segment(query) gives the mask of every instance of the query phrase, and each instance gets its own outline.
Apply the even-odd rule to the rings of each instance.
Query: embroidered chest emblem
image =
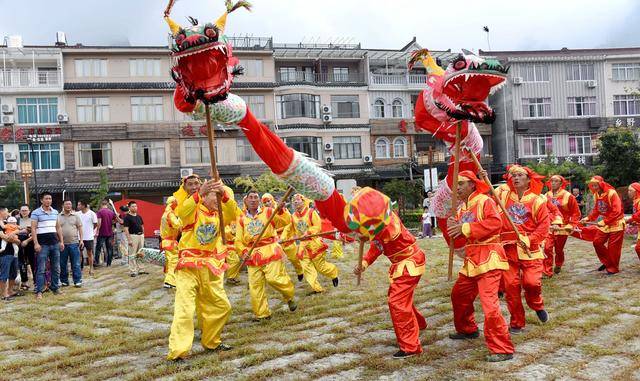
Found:
[[[556,206],[556,207],[560,207],[561,203],[561,201],[559,199],[555,198],[551,198],[551,200],[552,204]]]
[[[301,234],[305,234],[308,228],[308,224],[304,221],[303,220],[299,220],[296,224],[296,230]]]
[[[519,224],[519,225],[523,224],[529,220],[529,212],[525,205],[517,203],[512,205],[508,207],[508,212],[515,224]]]
[[[215,224],[203,224],[198,227],[196,231],[196,237],[198,241],[201,245],[212,243],[214,240],[217,232],[217,228]]]
[[[461,215],[461,219],[460,219],[462,223],[471,223],[476,221],[476,217],[474,213],[471,211],[466,211]]]
[[[608,204],[603,200],[598,200],[597,203],[597,210],[602,214],[606,214],[609,209]]]
[[[255,220],[251,220],[247,225],[246,231],[252,236],[257,236],[260,232],[262,229],[264,225],[260,220],[256,219]]]

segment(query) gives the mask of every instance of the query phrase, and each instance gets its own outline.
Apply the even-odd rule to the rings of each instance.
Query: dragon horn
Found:
[[[174,21],[168,16],[164,16],[166,17],[164,18],[167,23],[168,24],[172,34],[173,35],[175,36],[182,27]]]
[[[408,63],[408,69],[411,70],[419,60],[422,62],[428,74],[435,75],[443,75],[444,71],[436,62],[430,54],[428,49],[421,49],[413,52]]]
[[[232,0],[225,0],[226,11],[223,15],[219,17],[215,24],[218,29],[220,34],[223,34],[225,28],[227,16],[230,13],[240,8],[244,8],[250,11],[251,9],[251,5],[249,2],[241,0],[233,4]]]

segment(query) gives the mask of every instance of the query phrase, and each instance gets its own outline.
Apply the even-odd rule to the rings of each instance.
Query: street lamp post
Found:
[[[24,194],[25,205],[30,205],[29,188],[29,180],[33,173],[32,163],[30,162],[21,162],[20,164],[21,176],[23,180]]]

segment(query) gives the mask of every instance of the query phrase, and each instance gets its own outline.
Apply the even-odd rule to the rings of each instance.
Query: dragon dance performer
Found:
[[[237,207],[233,219],[229,220],[225,220],[225,239],[228,251],[225,261],[229,267],[227,269],[225,273],[226,283],[232,285],[237,285],[241,283],[238,277],[242,266],[242,262],[235,248],[235,238],[237,230],[238,219],[242,216],[243,212],[239,207]]]
[[[513,165],[507,168],[509,191],[501,192],[500,197],[512,220],[518,228],[520,239],[512,229],[507,218],[503,215],[503,224],[501,237],[509,263],[509,269],[504,274],[503,280],[508,308],[511,314],[510,327],[510,333],[515,334],[520,333],[525,326],[525,313],[521,298],[522,289],[524,289],[525,299],[529,307],[535,311],[541,322],[548,322],[549,316],[545,309],[542,294],[542,277],[544,256],[540,246],[548,234],[550,226],[550,220],[546,197],[540,195],[543,187],[542,177],[529,168],[518,165]]]
[[[640,225],[640,183],[634,182],[629,186],[628,191],[629,198],[633,200],[633,215],[625,221],[630,224]],[[636,244],[634,247],[636,253],[640,260],[640,230],[637,237]]]
[[[282,257],[284,253],[278,242],[279,238],[277,234],[275,225],[272,221],[267,228],[265,233],[249,256],[249,251],[263,227],[267,224],[269,219],[275,210],[269,207],[260,208],[260,197],[256,191],[250,191],[246,197],[247,210],[238,220],[237,230],[235,239],[236,251],[245,260],[248,267],[248,279],[252,310],[257,320],[269,319],[271,315],[265,288],[267,284],[280,293],[284,300],[288,305],[290,311],[294,311],[298,308],[294,298],[294,286],[286,270]]]
[[[551,277],[554,273],[559,275],[565,259],[564,250],[568,236],[572,233],[574,226],[581,220],[581,214],[579,206],[575,197],[565,189],[571,183],[563,177],[559,175],[552,175],[547,183],[549,190],[546,195],[549,200],[558,210],[560,214],[561,220],[559,224],[552,223],[550,232],[545,242],[545,247],[544,252],[546,257],[543,262],[544,266],[544,275]]]
[[[514,347],[510,338],[508,326],[500,310],[498,291],[503,274],[510,267],[500,240],[502,220],[494,201],[485,194],[489,191],[489,186],[479,179],[470,171],[463,171],[459,174],[457,192],[464,204],[458,210],[456,218],[448,221],[448,233],[455,241],[456,248],[464,247],[464,262],[451,294],[456,332],[449,335],[450,339],[471,339],[479,337],[478,327],[475,321],[473,302],[479,296],[484,314],[484,332],[486,344],[491,354],[485,358],[488,362],[496,362],[513,359]]]
[[[598,269],[598,271],[606,270],[608,275],[612,275],[619,272],[619,265],[624,237],[625,222],[621,200],[614,187],[604,181],[601,176],[593,176],[588,182],[588,186],[594,197],[594,203],[595,207],[589,215],[581,220],[581,223],[585,223],[595,221],[600,217],[603,219],[596,223],[598,229],[595,233],[593,243],[597,256],[602,264]]]
[[[318,280],[318,273],[332,280],[333,287],[337,287],[339,283],[338,274],[338,268],[333,264],[326,261],[326,253],[329,246],[323,242],[321,237],[314,237],[300,240],[297,255],[304,272],[304,277],[315,293],[325,292]],[[300,194],[293,195],[293,204],[295,211],[292,216],[293,233],[295,237],[301,237],[307,235],[316,234],[322,232],[322,222],[317,212],[308,206],[304,197]]]
[[[222,185],[221,181],[209,180],[200,186],[199,190],[178,204],[175,213],[183,223],[182,234],[178,245],[179,257],[175,272],[176,284],[176,292],[174,306],[174,314],[169,341],[169,352],[166,358],[173,360],[188,357],[194,337],[194,326],[193,317],[196,312],[202,329],[201,343],[204,348],[214,350],[228,350],[232,348],[221,342],[221,332],[231,313],[231,307],[223,286],[223,275],[227,266],[225,262],[226,247],[222,243],[217,204],[217,193],[222,194],[222,214],[232,216],[237,206],[231,189]]]
[[[165,210],[161,218],[160,228],[161,242],[161,249],[164,250],[165,258],[165,265],[164,270],[165,274],[164,283],[165,288],[175,288],[175,277],[174,273],[178,258],[178,241],[182,226],[180,219],[175,215],[175,210],[178,205],[178,203],[175,197],[172,196],[167,198]]]
[[[288,209],[283,207],[278,214],[274,217],[274,222],[276,227],[276,231],[280,240],[289,240],[292,236],[292,216]],[[303,268],[297,256],[298,247],[294,241],[282,244],[281,246],[285,253],[288,259],[292,264],[297,275],[298,281],[302,281],[304,276]],[[269,193],[262,194],[261,201],[263,206],[275,209],[277,206],[274,197]]]

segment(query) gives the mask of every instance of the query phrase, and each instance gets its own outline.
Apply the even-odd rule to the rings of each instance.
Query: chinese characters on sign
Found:
[[[14,129],[14,127],[5,127],[0,130],[0,142],[6,143],[16,141],[25,141],[28,135],[58,135],[58,136],[62,134],[62,129],[59,127],[37,127],[25,128],[19,127]]]
[[[623,119],[617,118],[615,121],[615,126],[618,127],[624,127],[622,126],[631,127],[635,127],[635,118],[627,118]]]

